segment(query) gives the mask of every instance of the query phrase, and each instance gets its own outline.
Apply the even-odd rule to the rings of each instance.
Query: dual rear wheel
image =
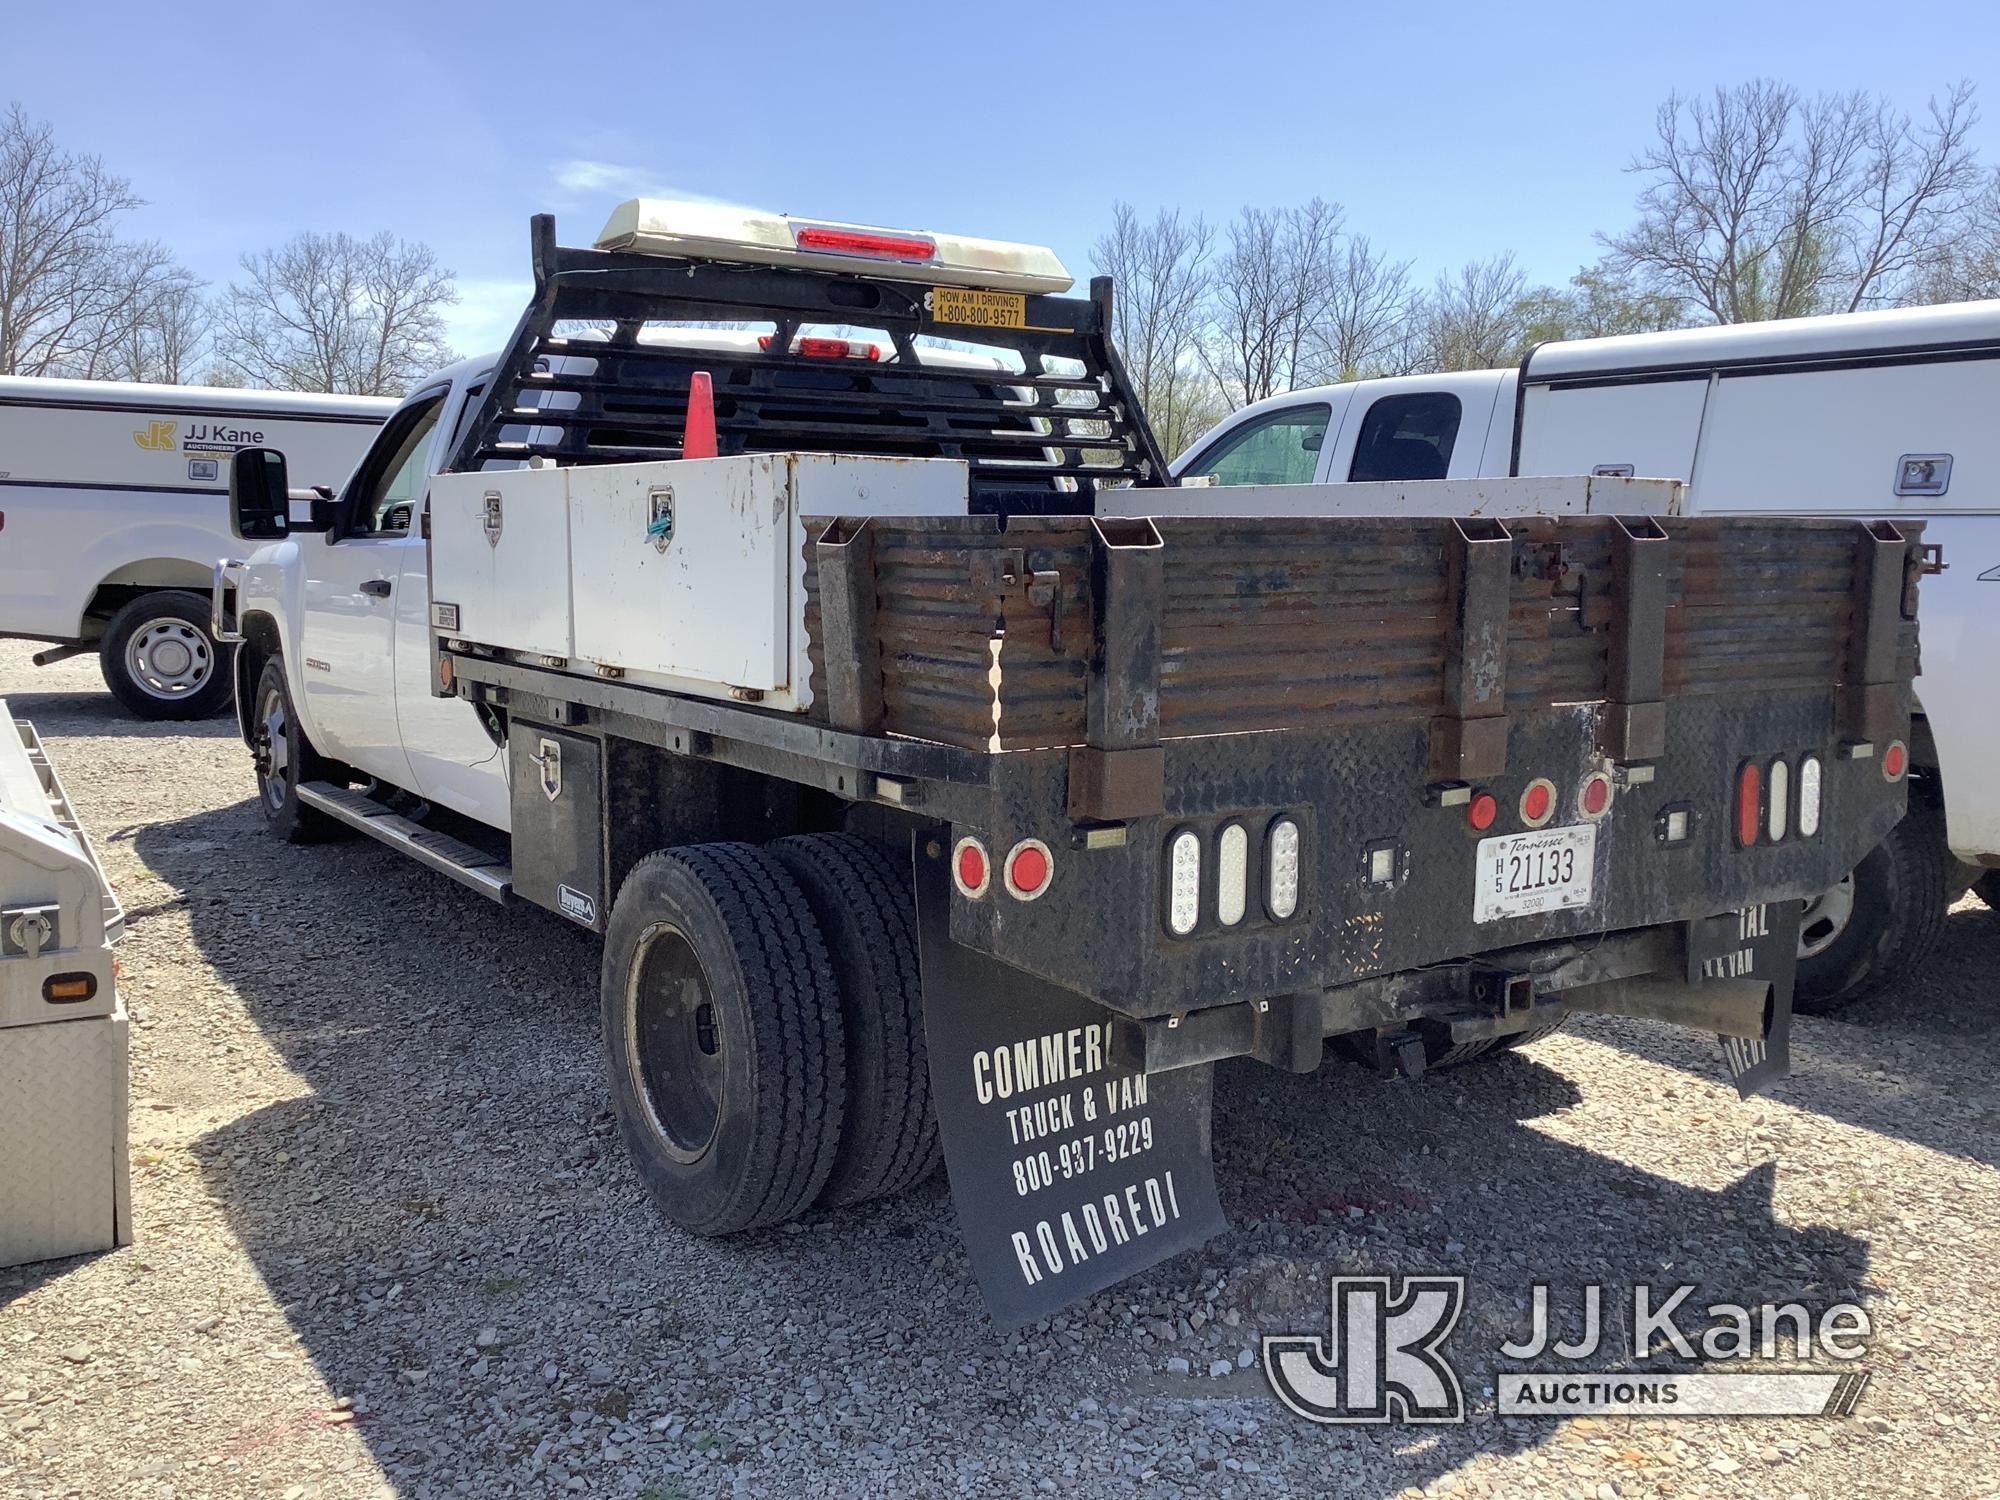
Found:
[[[905,1190],[934,1170],[940,1158],[923,1038],[913,901],[908,874],[880,846],[848,834],[822,834],[784,839],[766,847],[717,843],[655,853],[633,866],[614,901],[607,930],[601,984],[602,1017],[615,1114],[638,1173],[665,1216],[692,1232],[715,1235],[776,1225],[818,1206],[849,1204]]]

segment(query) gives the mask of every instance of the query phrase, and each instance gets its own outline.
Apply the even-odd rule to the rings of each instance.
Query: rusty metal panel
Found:
[[[1861,558],[1876,542],[1854,522],[1705,517],[1660,519],[1664,555],[1635,580],[1619,539],[1631,529],[1612,516],[1513,518],[1505,601],[1504,714],[1512,716],[1564,704],[1605,702],[1637,736],[1631,754],[1650,746],[1652,688],[1665,698],[1835,690],[1861,670],[1879,671],[1883,645],[1857,654]],[[1158,732],[1161,738],[1425,721],[1463,712],[1448,667],[1459,593],[1451,562],[1455,522],[1427,517],[1159,517]],[[992,751],[1090,744],[1089,688],[1106,624],[1092,518],[1068,516],[874,521],[877,618],[886,732]],[[1915,664],[1916,624],[1897,618],[1887,628],[1901,676]],[[816,569],[805,572],[817,699],[823,682]],[[1656,640],[1619,640],[1621,619],[1660,616]],[[1915,548],[1917,526],[1903,525],[1904,545]]]

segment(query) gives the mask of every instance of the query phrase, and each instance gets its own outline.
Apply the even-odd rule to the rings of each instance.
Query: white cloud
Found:
[[[556,191],[574,201],[608,209],[614,203],[637,197],[662,198],[738,207],[745,206],[731,199],[701,193],[668,181],[652,169],[584,158],[572,158],[556,164],[550,171]]]
[[[532,280],[504,278],[460,278],[456,284],[460,301],[444,312],[447,333],[453,347],[462,355],[469,356],[497,352],[505,345],[526,307],[533,290]]]
[[[569,195],[601,198],[614,194],[620,197],[661,196],[662,190],[645,169],[589,159],[571,159],[558,164],[552,171],[556,188]]]

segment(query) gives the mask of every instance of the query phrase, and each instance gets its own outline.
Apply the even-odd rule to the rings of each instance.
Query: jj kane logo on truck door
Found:
[[[153,420],[144,428],[133,432],[133,440],[139,448],[150,451],[172,451],[175,447],[176,422],[169,420]]]

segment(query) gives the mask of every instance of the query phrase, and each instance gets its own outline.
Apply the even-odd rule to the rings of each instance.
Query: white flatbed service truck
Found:
[[[1574,1010],[1655,1016],[1713,1032],[1745,1093],[1785,1071],[1798,900],[1846,870],[1902,816],[1921,537],[1884,522],[1637,518],[1656,481],[1543,480],[1550,496],[1618,493],[1614,511],[1499,523],[1482,517],[1148,517],[1166,468],[1109,341],[1110,283],[1079,299],[1052,253],[1034,247],[641,200],[617,211],[595,249],[559,248],[549,218],[533,225],[534,296],[506,351],[423,384],[387,423],[343,492],[295,523],[282,454],[246,450],[231,471],[239,557],[217,564],[212,609],[236,656],[238,713],[270,829],[297,842],[356,829],[501,902],[528,900],[603,936],[602,1015],[613,1104],[636,1169],[668,1218],[700,1234],[750,1229],[906,1188],[945,1160],[974,1269],[996,1320],[1023,1322],[1153,1264],[1222,1228],[1207,1140],[1213,1062],[1235,1056],[1310,1071],[1332,1037],[1406,1074],[1540,1036]]]

